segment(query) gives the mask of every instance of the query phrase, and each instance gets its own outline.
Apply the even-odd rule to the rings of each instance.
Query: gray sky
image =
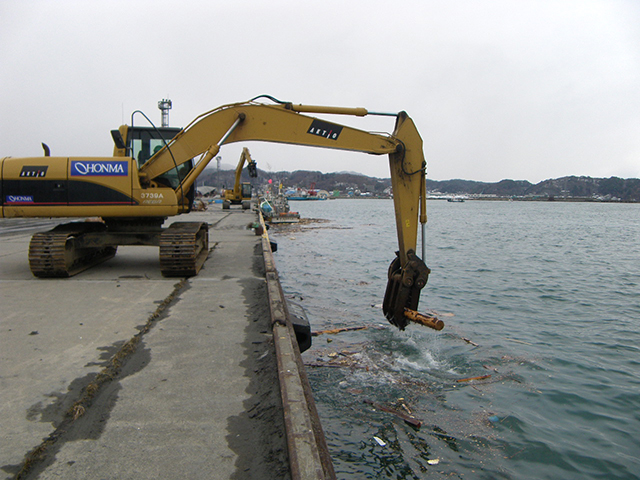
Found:
[[[293,103],[364,107],[372,111],[409,112],[423,137],[429,178],[498,181],[505,178],[534,181],[569,175],[640,177],[640,3],[636,0],[345,0],[302,1],[134,0],[0,0],[0,156],[42,156],[41,141],[49,144],[53,155],[110,156],[113,148],[109,130],[129,121],[132,110],[141,109],[160,125],[159,99],[170,98],[173,102],[170,118],[172,126],[183,126],[204,111],[266,93]],[[262,170],[355,171],[378,177],[389,177],[386,157],[262,143],[246,144]],[[381,117],[354,118],[340,117],[336,121],[371,131],[392,131],[394,119]],[[243,144],[222,146],[223,163],[236,164]]]

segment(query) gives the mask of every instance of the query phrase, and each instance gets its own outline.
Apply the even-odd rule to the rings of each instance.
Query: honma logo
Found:
[[[34,201],[33,196],[29,195],[9,195],[7,196],[6,197],[6,203],[34,203]]]
[[[128,161],[71,161],[71,176],[128,176]]]

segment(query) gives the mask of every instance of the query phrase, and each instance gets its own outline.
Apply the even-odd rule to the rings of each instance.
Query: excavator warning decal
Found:
[[[333,140],[337,140],[342,130],[342,126],[323,121],[316,119],[314,119],[311,124],[307,132],[307,133],[323,137],[329,139]]]

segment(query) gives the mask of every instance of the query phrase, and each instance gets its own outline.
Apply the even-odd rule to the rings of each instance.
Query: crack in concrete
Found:
[[[99,438],[104,428],[117,399],[118,393],[122,388],[118,380],[137,372],[149,363],[150,357],[149,349],[140,348],[143,338],[155,325],[158,321],[165,318],[168,308],[177,301],[178,296],[189,287],[188,279],[184,278],[174,286],[173,290],[158,306],[141,328],[139,332],[121,346],[98,374],[92,374],[72,382],[76,385],[81,380],[87,382],[84,389],[70,388],[71,393],[81,391],[81,395],[68,409],[55,429],[46,439],[27,454],[22,465],[8,465],[1,468],[6,471],[17,471],[15,480],[27,479],[32,474],[36,475],[53,463],[56,455],[64,443],[83,438]],[[27,415],[33,416],[41,413],[43,420],[51,410],[46,407],[35,405],[29,409]],[[51,396],[58,398],[55,403],[57,409],[64,404],[69,405],[69,394],[63,395],[57,392]],[[81,418],[91,425],[87,429],[74,428]],[[93,402],[104,407],[91,409]],[[103,397],[100,402],[95,402],[99,393]],[[211,253],[218,243],[209,248]]]

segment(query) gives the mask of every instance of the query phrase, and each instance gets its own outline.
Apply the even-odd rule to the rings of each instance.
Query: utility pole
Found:
[[[221,156],[217,156],[216,159],[217,164],[216,177],[216,184],[218,187],[218,191],[221,192],[222,192],[222,188],[220,182],[220,168],[221,160],[222,160]]]

